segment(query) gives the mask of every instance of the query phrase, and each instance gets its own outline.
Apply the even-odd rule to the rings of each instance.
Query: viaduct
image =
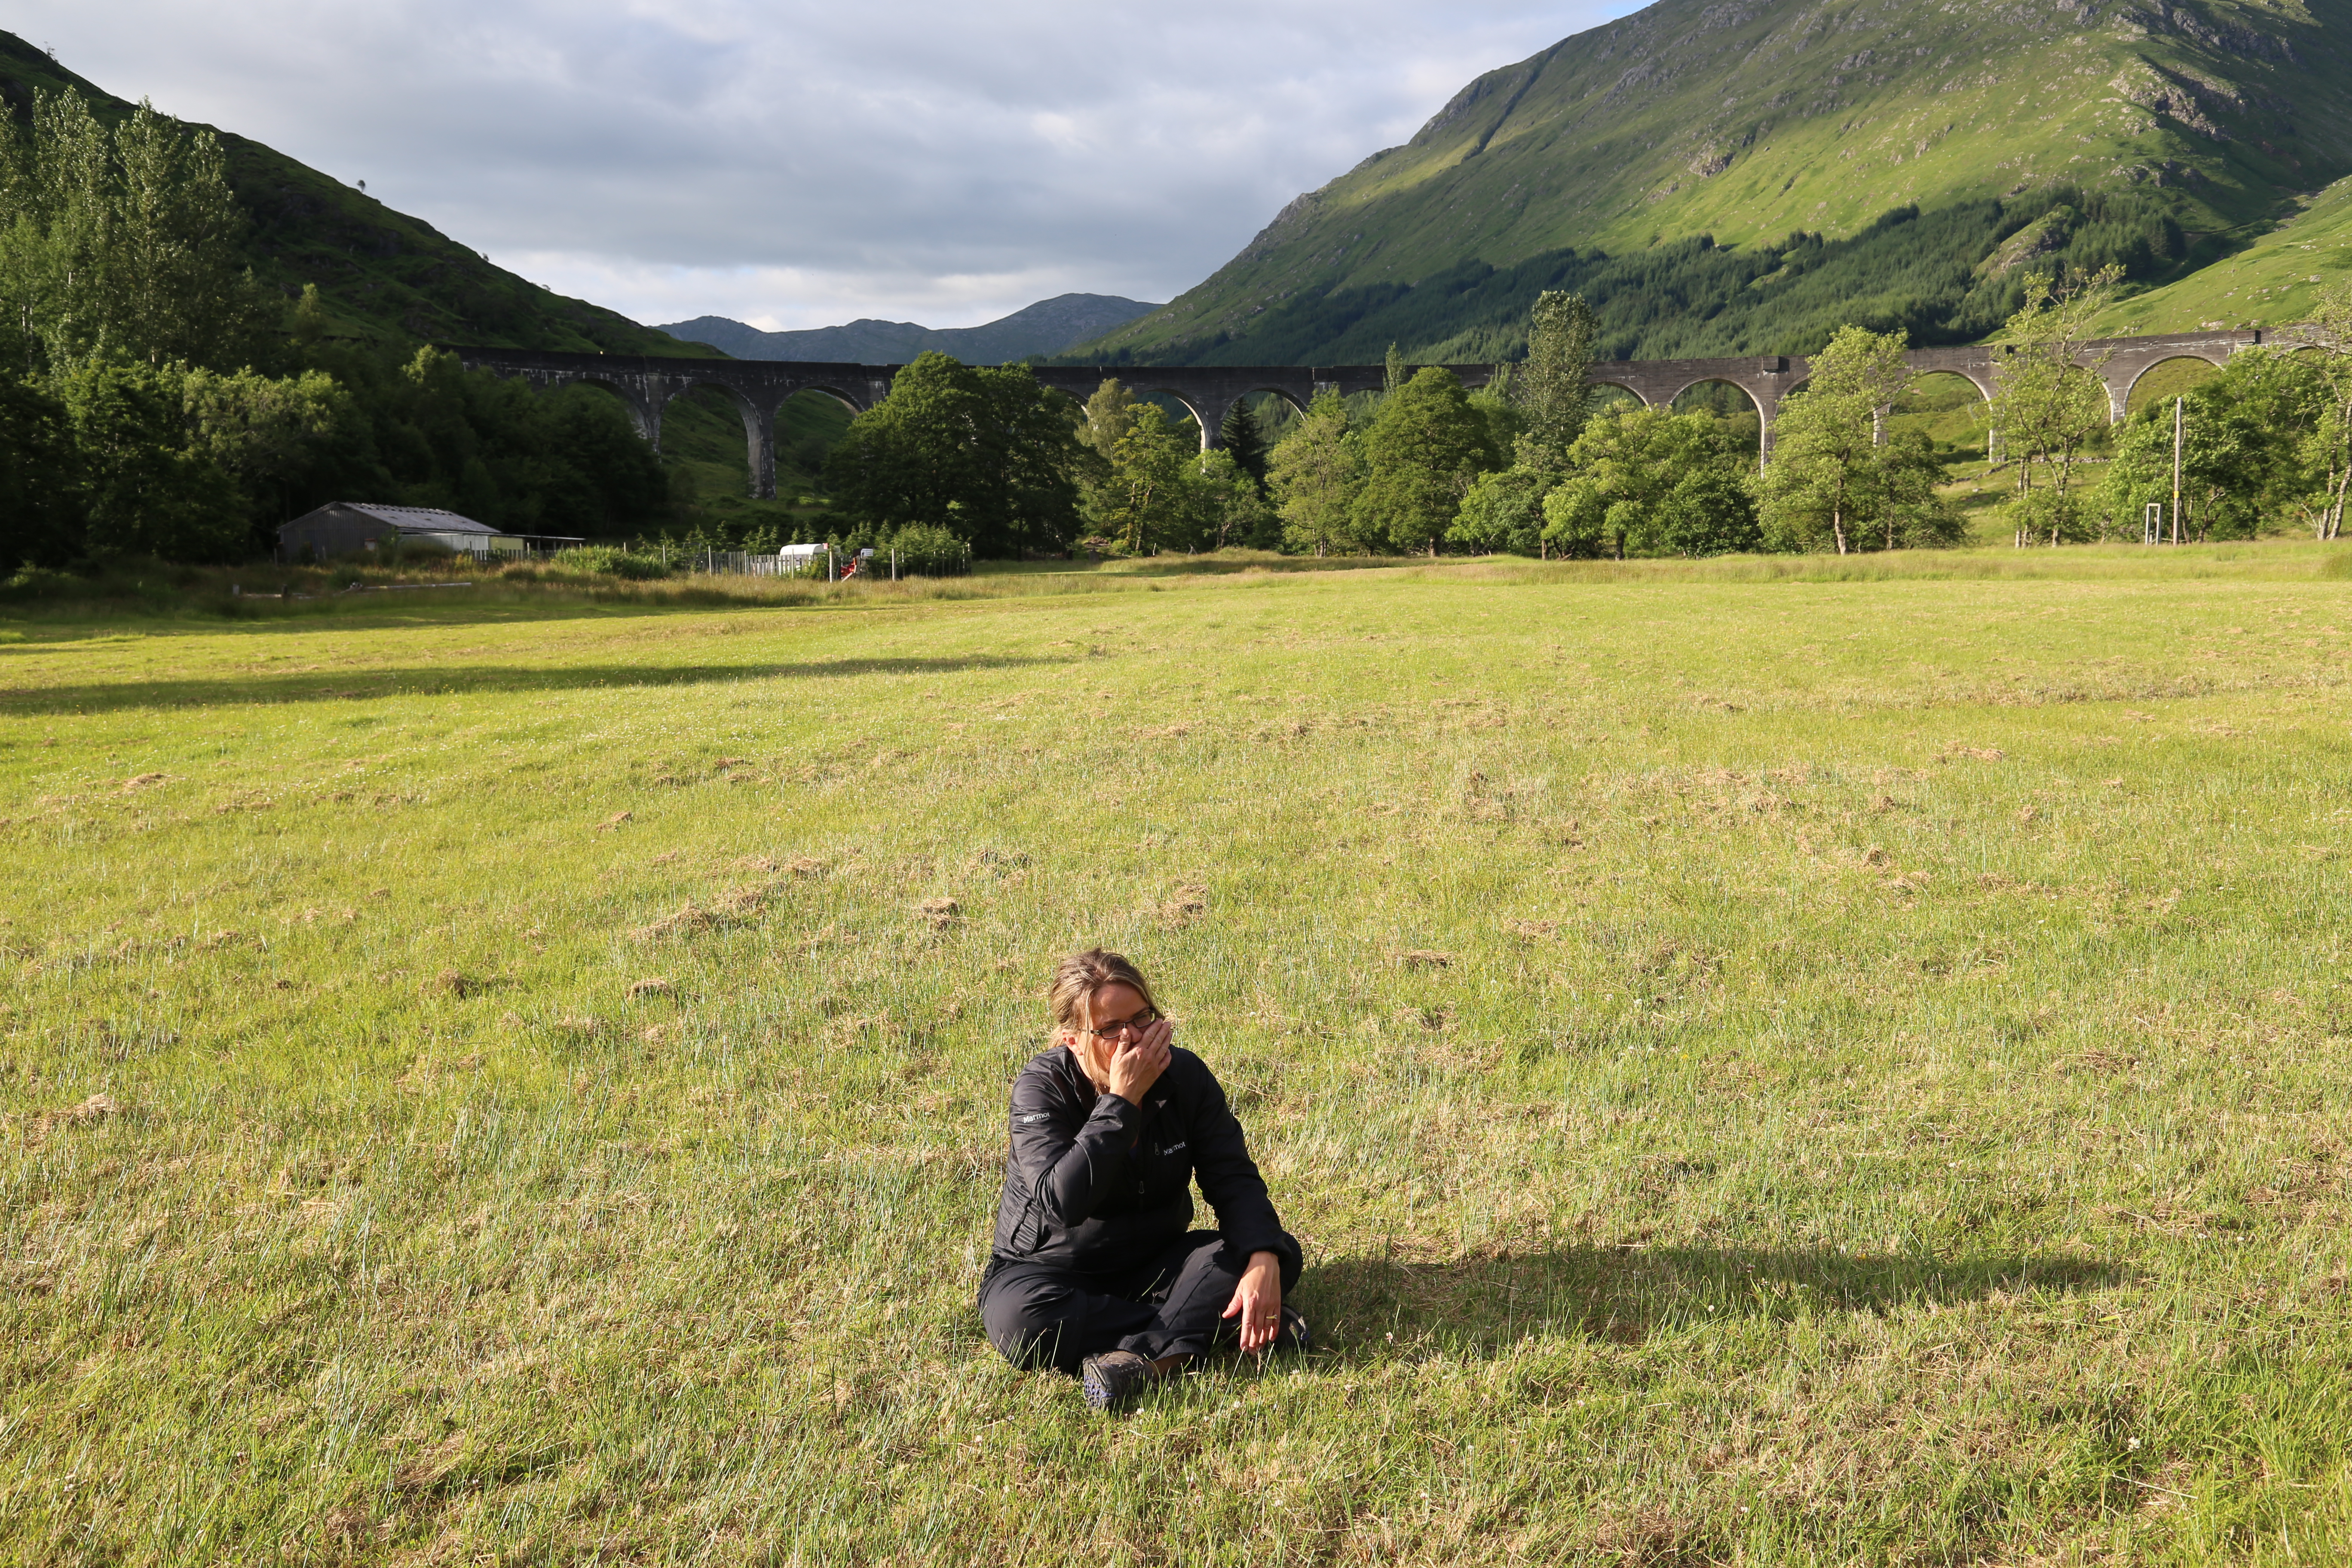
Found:
[[[671,398],[698,387],[716,387],[737,407],[746,430],[753,497],[775,497],[774,419],[783,402],[803,391],[832,396],[858,413],[885,397],[898,366],[597,354],[454,347],[465,367],[517,378],[541,388],[584,383],[608,388],[626,405],[637,431],[658,448],[663,412]],[[1223,420],[1235,400],[1269,393],[1303,410],[1318,392],[1376,392],[1385,385],[1384,365],[1355,366],[1035,367],[1036,379],[1083,402],[1108,378],[1117,378],[1137,394],[1161,394],[1180,402],[1199,422],[1204,449],[1215,443]],[[1775,416],[1784,396],[1806,379],[1810,363],[1801,356],[1768,355],[1736,358],[1595,363],[1590,382],[1621,389],[1648,406],[1665,406],[1694,387],[1715,382],[1738,387],[1759,413],[1761,455],[1769,458]],[[2105,340],[2090,344],[2085,356],[2107,386],[2113,420],[2123,419],[2133,386],[2155,364],[2184,357],[2220,365],[2239,351],[2260,344],[2300,341],[2295,330],[2240,330]],[[1990,399],[2007,349],[1999,344],[1910,350],[1906,358],[1917,373],[1960,374]],[[1492,365],[1449,365],[1466,386],[1482,385],[1495,374]]]

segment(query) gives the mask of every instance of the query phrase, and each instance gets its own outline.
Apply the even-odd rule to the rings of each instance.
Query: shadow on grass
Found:
[[[951,658],[864,658],[793,664],[688,665],[659,667],[586,666],[535,668],[491,666],[320,671],[231,679],[171,679],[0,689],[0,714],[70,714],[152,709],[275,704],[401,697],[663,688],[757,680],[856,678],[863,676],[933,676],[1070,663],[1066,658],[975,656]]]
[[[1369,1257],[1333,1259],[1307,1268],[1297,1294],[1325,1347],[1345,1354],[1360,1347],[1433,1339],[1457,1350],[1498,1349],[1528,1334],[1582,1333],[1622,1343],[1638,1343],[1660,1330],[1745,1318],[1786,1319],[1963,1302],[2000,1293],[2065,1292],[2110,1287],[2125,1278],[2114,1266],[2070,1258],[1992,1256],[1946,1260],[1922,1257],[1861,1257],[1832,1249],[1580,1248],[1433,1262]]]

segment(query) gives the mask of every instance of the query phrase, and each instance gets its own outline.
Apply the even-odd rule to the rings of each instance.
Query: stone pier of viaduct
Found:
[[[455,347],[465,367],[516,378],[543,388],[581,383],[604,386],[621,398],[639,432],[658,448],[663,412],[671,398],[699,387],[715,388],[735,405],[744,423],[754,497],[775,496],[774,420],[784,401],[802,392],[821,393],[860,413],[884,398],[899,366],[594,354]],[[1108,378],[1116,378],[1136,394],[1163,394],[1187,407],[1199,423],[1204,449],[1215,444],[1223,417],[1237,399],[1269,393],[1302,410],[1322,390],[1349,395],[1382,389],[1385,366],[1035,367],[1036,379],[1083,402]],[[1621,388],[1649,406],[1667,406],[1687,391],[1713,382],[1738,387],[1751,400],[1759,416],[1762,456],[1769,458],[1780,403],[1810,374],[1802,356],[1768,355],[1715,359],[1603,362],[1591,367],[1593,384]],[[2245,330],[2106,340],[2090,344],[2084,358],[2105,383],[2114,420],[2123,419],[2133,387],[2155,364],[2192,358],[2218,365],[2246,347],[2298,341],[2295,330]],[[1960,374],[1990,399],[2006,351],[1999,344],[1912,350],[1906,357],[1918,373]],[[1494,374],[1492,365],[1449,365],[1466,386],[1483,385]]]

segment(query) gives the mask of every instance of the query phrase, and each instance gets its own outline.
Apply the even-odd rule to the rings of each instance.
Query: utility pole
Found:
[[[2184,398],[2176,397],[2172,479],[2172,544],[2179,545],[2181,542],[2180,511],[2181,475],[2183,438]]]

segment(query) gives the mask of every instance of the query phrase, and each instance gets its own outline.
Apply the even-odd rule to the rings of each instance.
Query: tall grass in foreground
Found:
[[[2326,1562],[2352,1545],[2347,1214],[2347,597],[2310,553],[2184,566],[2048,580],[1738,581],[1740,568],[1460,567],[1134,584],[1119,593],[865,602],[854,616],[609,604],[562,613],[449,605],[221,624],[25,621],[0,651],[0,1558],[30,1563]],[[971,1310],[1002,1162],[1004,1086],[1043,1037],[1037,984],[1059,952],[1092,940],[1136,953],[1230,1087],[1309,1265],[1300,1295],[1326,1346],[1305,1363],[1209,1367],[1108,1423],[993,1357]]]

